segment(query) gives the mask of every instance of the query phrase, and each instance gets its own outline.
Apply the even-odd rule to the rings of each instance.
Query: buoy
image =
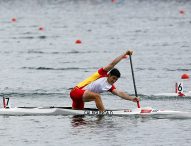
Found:
[[[186,14],[185,13],[185,11],[183,10],[179,10],[179,13],[182,15]]]
[[[16,22],[16,18],[12,18],[11,20],[12,22]]]
[[[75,44],[76,43],[77,44],[81,44],[82,43],[81,40],[76,40]]]
[[[38,29],[39,31],[43,31],[45,29],[43,27],[39,27]]]
[[[189,74],[183,74],[181,77],[181,79],[189,79]]]

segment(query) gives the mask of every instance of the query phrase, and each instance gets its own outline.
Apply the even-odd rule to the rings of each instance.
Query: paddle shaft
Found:
[[[137,91],[135,81],[134,73],[132,61],[131,55],[129,55],[131,68],[132,75],[134,88],[136,98],[137,96],[138,98]],[[140,104],[138,100],[137,103],[137,107],[140,108]]]

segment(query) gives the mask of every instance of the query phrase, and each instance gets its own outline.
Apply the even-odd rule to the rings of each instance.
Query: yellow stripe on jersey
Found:
[[[101,75],[97,72],[99,71],[96,72],[87,78],[83,81],[78,84],[77,83],[77,87],[81,88],[87,85],[101,77]]]

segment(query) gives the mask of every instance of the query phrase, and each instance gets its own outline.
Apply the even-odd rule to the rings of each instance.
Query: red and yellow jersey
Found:
[[[96,72],[94,73],[83,81],[78,84],[77,83],[77,87],[82,89],[83,88],[95,81],[101,78],[106,77],[109,75],[106,73],[109,73],[102,68],[101,68]],[[111,91],[110,92],[114,89],[115,89],[115,86],[113,85],[111,85],[111,88],[107,91]],[[100,85],[101,87],[101,84]]]

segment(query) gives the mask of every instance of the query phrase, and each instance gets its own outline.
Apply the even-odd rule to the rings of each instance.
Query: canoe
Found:
[[[66,116],[71,115],[79,115],[96,116],[100,115],[109,116],[138,116],[147,117],[166,118],[191,118],[191,113],[187,112],[176,111],[170,110],[161,110],[153,109],[150,107],[140,108],[136,108],[132,110],[130,109],[109,109],[103,112],[101,112],[96,109],[90,108],[86,108],[83,110],[74,110],[70,107],[57,107],[52,106],[48,107],[24,107],[4,108],[0,108],[0,115],[7,116],[34,116],[58,115],[62,115]]]

